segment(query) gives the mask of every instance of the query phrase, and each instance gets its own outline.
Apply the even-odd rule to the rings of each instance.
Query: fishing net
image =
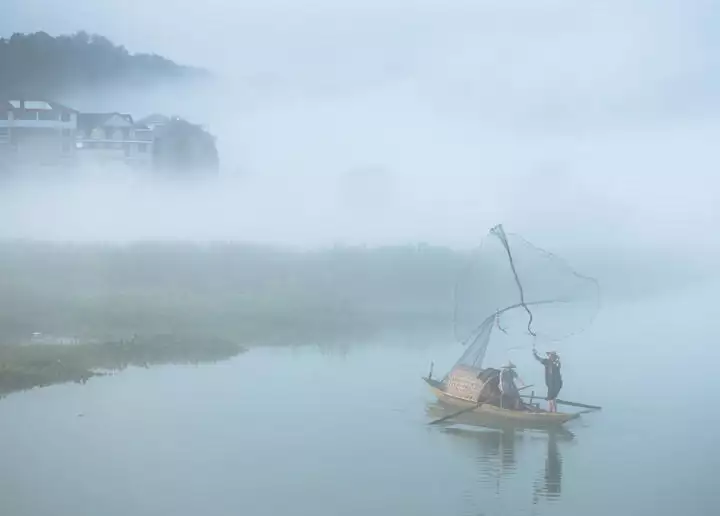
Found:
[[[491,230],[478,249],[472,253],[467,268],[459,275],[455,289],[454,327],[457,340],[468,347],[455,365],[481,369],[489,347],[497,352],[497,356],[507,357],[509,351],[516,349],[549,348],[581,332],[590,325],[599,308],[599,286],[594,279],[578,273],[559,257],[535,246],[520,236],[506,233],[501,225]]]

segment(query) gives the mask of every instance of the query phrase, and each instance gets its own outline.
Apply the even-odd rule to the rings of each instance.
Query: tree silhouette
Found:
[[[51,36],[44,32],[29,34],[16,33],[9,38],[0,38],[0,94],[44,98],[53,98],[72,92],[97,89],[107,85],[150,83],[157,80],[198,77],[208,74],[203,70],[179,65],[168,59],[154,54],[133,54],[102,36],[81,31],[71,35]]]
[[[155,166],[162,171],[170,171],[174,174],[186,174],[216,172],[219,166],[219,159],[214,137],[200,126],[191,123],[179,117],[172,117],[165,126],[157,130],[154,148]]]

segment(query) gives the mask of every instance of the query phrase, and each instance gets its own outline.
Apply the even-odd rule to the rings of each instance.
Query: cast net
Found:
[[[495,352],[495,358],[506,360],[512,350],[539,348],[548,349],[586,329],[592,322],[599,309],[600,293],[597,281],[576,271],[561,258],[534,245],[518,235],[507,233],[500,224],[491,230],[477,250],[473,252],[467,268],[459,275],[455,288],[454,325],[456,338],[467,348],[455,365],[481,370],[489,348]]]

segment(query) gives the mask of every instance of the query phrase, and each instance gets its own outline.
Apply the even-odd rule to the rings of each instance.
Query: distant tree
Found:
[[[193,124],[179,117],[172,117],[165,126],[157,130],[154,148],[155,167],[159,170],[176,175],[180,174],[191,175],[198,173],[217,172],[219,167],[219,159],[214,136],[204,130],[201,126]]]
[[[54,37],[44,32],[29,34],[16,33],[9,38],[0,38],[0,94],[29,97],[56,98],[64,94],[126,82],[140,83],[172,78],[200,76],[207,73],[201,70],[182,66],[160,56],[148,54],[131,54],[122,46],[117,46],[105,37],[82,32]]]

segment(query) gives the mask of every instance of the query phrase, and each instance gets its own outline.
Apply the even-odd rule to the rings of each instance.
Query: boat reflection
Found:
[[[574,441],[575,435],[566,428],[560,427],[541,429],[530,429],[492,418],[486,414],[462,414],[456,421],[449,420],[446,425],[440,427],[440,431],[447,435],[452,436],[454,441],[462,445],[463,453],[467,454],[468,446],[472,450],[475,461],[478,466],[479,481],[487,487],[491,486],[496,493],[511,490],[518,495],[524,491],[535,504],[541,499],[558,499],[562,493],[562,470],[563,462],[558,443]],[[440,418],[457,408],[447,408],[441,403],[435,402],[428,405],[427,414],[434,418]],[[535,463],[536,475],[527,475],[528,469],[517,467],[519,462],[525,461],[528,467]],[[544,465],[540,465],[538,454],[539,445],[543,447]]]

